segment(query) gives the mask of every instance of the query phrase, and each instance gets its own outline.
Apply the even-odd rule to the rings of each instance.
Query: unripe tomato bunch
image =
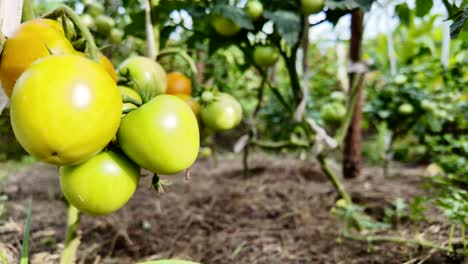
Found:
[[[95,1],[91,1],[85,6],[84,13],[81,15],[81,19],[86,26],[94,32],[104,36],[107,36],[111,43],[118,44],[122,42],[124,34],[123,30],[119,29],[116,25],[114,19],[104,13],[105,9],[101,2]]]
[[[83,212],[92,215],[106,215],[122,207],[131,197],[137,188],[140,176],[140,169],[144,168],[156,174],[174,174],[189,168],[197,158],[199,147],[199,131],[197,119],[188,104],[176,96],[164,94],[166,90],[166,73],[158,63],[143,57],[130,57],[119,66],[117,75],[111,63],[101,54],[94,61],[88,58],[89,54],[76,51],[66,35],[61,23],[55,20],[40,18],[23,23],[6,42],[0,58],[0,80],[5,91],[10,98],[11,123],[15,136],[24,149],[40,161],[60,166],[60,183],[62,191],[68,202]],[[126,86],[117,86],[118,81]]]

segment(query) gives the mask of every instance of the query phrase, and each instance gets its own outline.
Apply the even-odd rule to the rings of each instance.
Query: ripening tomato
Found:
[[[242,119],[242,108],[239,102],[235,98],[228,94],[224,93],[219,93],[214,100],[202,107],[201,111],[201,115],[203,123],[209,128],[215,131],[223,131],[232,129],[240,123]]]
[[[272,46],[266,45],[259,45],[254,48],[253,57],[255,64],[261,67],[266,67],[275,64],[279,57],[279,54],[276,48]]]
[[[184,94],[191,95],[192,91],[192,84],[190,78],[189,78],[182,73],[178,72],[171,72],[167,74],[167,88],[166,93],[175,95],[178,94]]]
[[[98,55],[98,59],[99,59],[98,63],[102,66],[115,82],[117,82],[117,76],[115,68],[109,59],[101,53],[99,51]]]
[[[167,88],[167,77],[165,72],[161,65],[151,59],[141,56],[134,56],[127,59],[121,63],[117,70],[119,76],[120,76],[127,80],[128,86],[139,93],[144,102],[146,102],[157,95],[165,93]]]
[[[180,99],[172,95],[159,95],[154,98],[137,109],[125,115],[122,119],[120,127],[117,136],[118,143],[127,156],[143,168],[158,174],[175,174],[191,166],[197,157],[199,149],[199,130],[197,120],[189,106]]]
[[[140,168],[123,154],[110,151],[105,151],[80,164],[73,166],[60,167],[60,184],[62,192],[69,203],[75,207],[80,211],[94,216],[107,215],[119,209],[128,202],[135,191],[138,185],[140,174]]]
[[[221,16],[214,16],[211,21],[211,23],[213,27],[217,33],[223,36],[233,36],[240,32],[241,28],[240,26],[235,23],[231,20]]]
[[[198,117],[200,110],[201,107],[200,104],[189,95],[185,94],[174,94],[181,99],[189,105],[195,115],[196,116]]]
[[[105,70],[96,63],[79,55],[57,55],[47,57],[32,64],[21,76],[18,80],[13,91],[10,108],[11,114],[11,122],[15,136],[26,151],[41,161],[63,166],[74,165],[85,161],[97,154],[112,140],[119,126],[122,107],[122,102],[120,92],[115,83],[105,71]]]
[[[11,96],[13,88],[17,79],[34,61],[52,54],[71,54],[75,52],[74,48],[70,42],[65,36],[61,25],[56,21],[48,19],[34,19],[21,24],[17,31],[7,40],[0,58],[0,78],[3,88],[8,96]],[[58,75],[54,74],[49,77]]]

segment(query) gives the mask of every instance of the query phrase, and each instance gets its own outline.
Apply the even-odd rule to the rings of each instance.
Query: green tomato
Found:
[[[200,141],[198,124],[195,116],[191,109],[184,101],[173,95],[161,95],[154,98],[137,109],[129,113],[122,118],[121,125],[116,138],[125,154],[142,167],[155,173],[167,175],[177,173],[191,166],[196,159],[198,154]]]
[[[257,0],[251,0],[249,1],[248,1],[244,9],[247,15],[254,21],[258,20],[262,15],[263,11],[263,7],[262,3]]]
[[[95,22],[96,27],[97,31],[103,34],[108,34],[115,26],[115,22],[111,17],[104,15],[100,15],[96,17]]]
[[[276,63],[279,57],[279,54],[276,48],[272,46],[256,46],[253,53],[253,57],[255,64],[261,67],[267,67],[272,65]]]
[[[124,33],[125,32],[118,28],[112,28],[110,32],[110,41],[115,44],[118,44],[122,42],[124,34]]]
[[[94,28],[95,26],[95,22],[94,18],[90,15],[85,13],[86,14],[82,14],[80,17],[81,22],[87,27],[90,28]]]
[[[331,93],[330,96],[331,99],[338,102],[345,102],[346,100],[346,94],[340,91],[335,91]]]
[[[29,66],[15,84],[10,104],[11,122],[16,138],[28,153],[40,160],[49,163],[62,166],[74,165],[85,161],[99,153],[114,137],[120,124],[122,104],[121,95],[115,82],[105,70],[99,64],[80,55],[54,55],[39,60]]]
[[[94,1],[90,3],[86,6],[86,13],[87,13],[93,17],[96,17],[104,13],[105,9],[103,5],[101,3]]]
[[[346,115],[346,110],[345,106],[341,103],[337,102],[333,102],[322,106],[322,107],[320,112],[322,120],[327,124],[332,125],[336,125],[341,123]]]
[[[413,113],[414,109],[412,105],[408,103],[405,103],[401,104],[398,108],[398,113],[404,115],[409,115]]]
[[[315,14],[321,12],[324,7],[324,0],[301,0],[300,12],[305,15]]]
[[[95,216],[106,215],[111,213],[117,210],[127,203],[135,191],[138,185],[140,174],[140,169],[135,163],[128,159],[125,155],[110,151],[106,151],[100,153],[87,161],[78,165],[65,167],[60,167],[60,183],[61,189],[68,202],[82,212]]]
[[[241,122],[242,116],[242,108],[239,102],[235,98],[228,94],[224,93],[219,93],[214,100],[202,107],[201,113],[201,117],[204,124],[210,129],[217,131],[222,131],[229,130],[237,126]]]
[[[214,16],[212,20],[211,19],[211,23],[213,27],[217,33],[223,36],[233,36],[240,32],[241,28],[240,26],[233,22],[233,21],[221,16]]]
[[[128,86],[138,92],[143,100],[143,102],[146,102],[157,95],[164,94],[167,88],[167,77],[166,73],[160,64],[146,57],[140,56],[134,56],[127,59],[118,67],[117,71],[120,76],[127,80]]]
[[[407,77],[405,75],[399,74],[395,77],[394,82],[397,84],[401,85],[406,83],[407,81]]]
[[[424,98],[421,102],[421,108],[426,111],[431,112],[435,111],[437,108],[437,104],[432,101],[425,99]]]
[[[206,103],[207,103],[211,102],[214,98],[214,94],[210,91],[204,91],[201,96],[201,100]]]

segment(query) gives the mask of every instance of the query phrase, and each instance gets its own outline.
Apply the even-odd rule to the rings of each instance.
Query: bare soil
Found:
[[[126,206],[110,216],[97,218],[83,215],[80,224],[82,243],[79,248],[79,263],[134,263],[144,260],[167,258],[180,258],[208,264],[239,263],[243,264],[326,263],[356,264],[361,263],[419,263],[458,263],[454,259],[427,249],[392,243],[369,244],[340,238],[336,217],[330,211],[338,198],[332,186],[313,161],[301,161],[289,156],[268,156],[264,154],[256,154],[251,161],[251,176],[244,178],[241,160],[227,155],[219,158],[218,165],[212,160],[198,161],[192,170],[190,182],[186,180],[183,174],[163,178],[172,181],[163,194],[158,194],[150,188],[151,177],[143,177],[138,190]],[[58,258],[63,246],[66,218],[66,208],[60,191],[57,168],[38,163],[0,182],[0,194],[7,194],[6,209],[0,221],[0,250],[15,256],[19,253],[29,196],[33,199],[31,243],[32,263],[58,263]],[[390,179],[384,179],[379,168],[366,168],[361,178],[346,181],[346,186],[355,201],[365,206],[366,212],[377,219],[383,219],[385,208],[391,208],[396,197],[408,199],[422,194],[422,170],[417,168],[398,168],[394,167]],[[429,220],[421,223],[424,238],[441,243],[447,239],[448,225],[439,211],[432,209],[427,212]],[[409,220],[403,220],[399,231],[391,230],[386,234],[411,236],[415,229]]]

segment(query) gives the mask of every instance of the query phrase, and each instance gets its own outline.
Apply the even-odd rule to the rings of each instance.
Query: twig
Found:
[[[389,242],[399,243],[409,245],[417,245],[426,248],[432,248],[441,251],[451,253],[454,251],[448,247],[441,246],[430,241],[425,240],[421,239],[408,239],[400,237],[386,236],[373,235],[367,236],[357,235],[353,235],[348,233],[344,233],[341,235],[345,238],[353,240],[366,242],[370,243]]]

